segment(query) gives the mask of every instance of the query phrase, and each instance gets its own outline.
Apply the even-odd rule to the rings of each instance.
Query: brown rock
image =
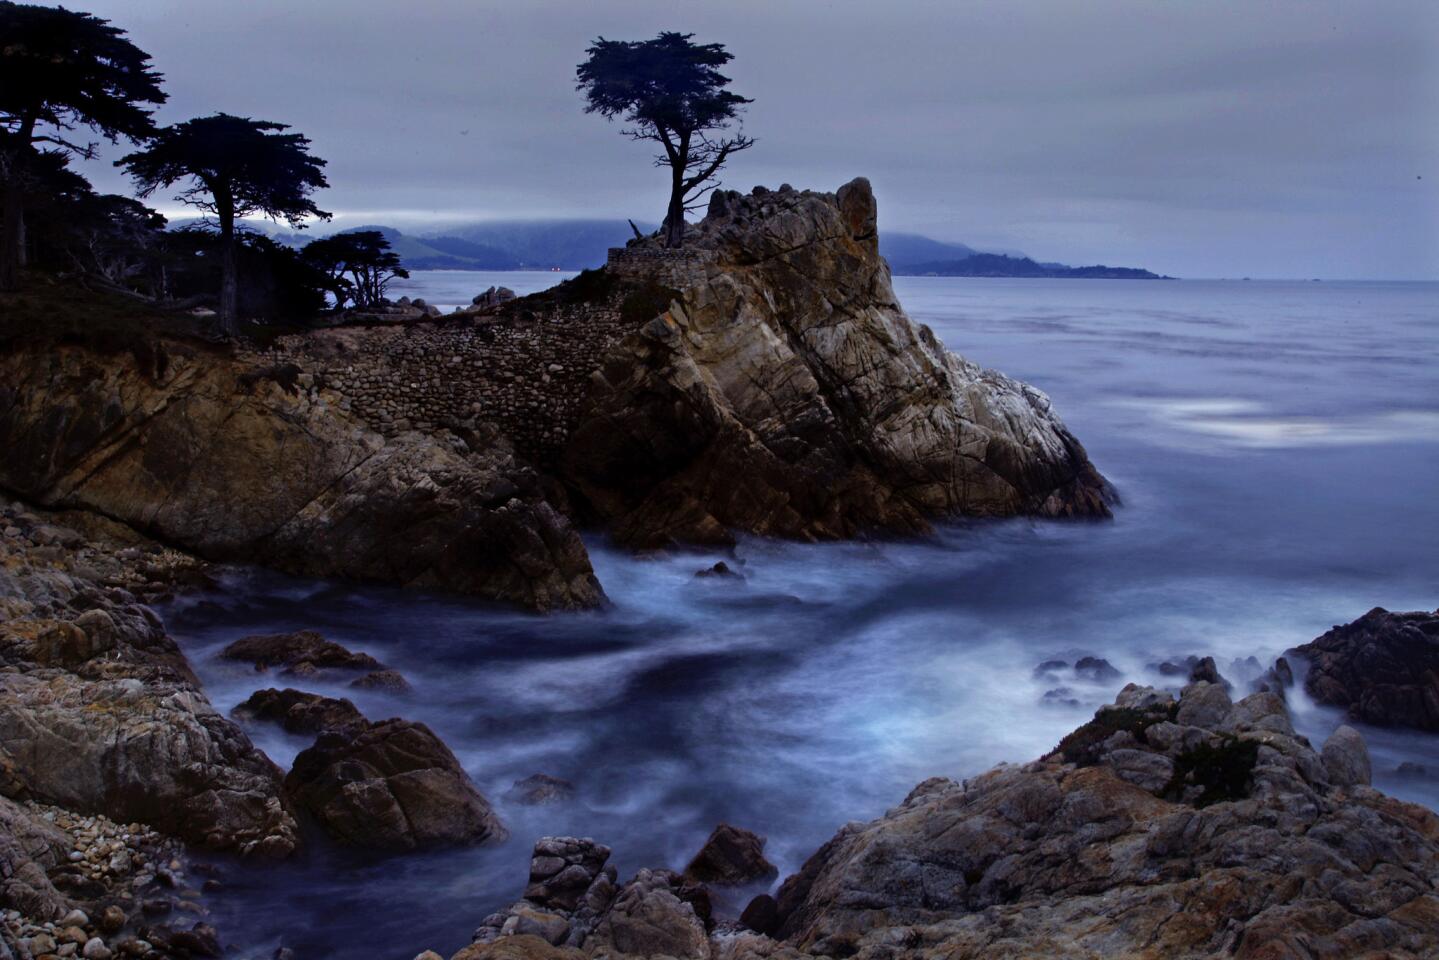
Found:
[[[301,668],[301,672],[310,672],[307,668],[330,668],[352,670],[373,670],[384,669],[384,665],[367,654],[354,652],[312,630],[301,630],[291,633],[247,636],[229,644],[221,651],[220,658],[253,663],[258,671],[278,667],[290,669]]]
[[[777,876],[779,870],[764,857],[764,839],[749,831],[726,824],[720,824],[713,831],[702,848],[685,869],[684,876],[700,882],[727,885],[738,885]]]
[[[368,725],[353,725],[323,732],[314,745],[298,755],[284,785],[297,804],[309,811],[334,839],[347,844],[388,851],[503,840],[507,832],[447,747],[423,724],[395,719]]]
[[[1303,682],[1307,693],[1320,703],[1347,708],[1351,719],[1383,726],[1404,726],[1439,732],[1439,612],[1392,613],[1377,607],[1352,623],[1335,627],[1317,639],[1292,651],[1308,660],[1311,666]]]
[[[338,730],[353,724],[364,725],[367,721],[351,701],[326,697],[318,694],[291,689],[281,690],[270,688],[256,692],[232,710],[232,717],[243,722],[275,722],[288,732],[300,734],[317,734],[325,730]]]

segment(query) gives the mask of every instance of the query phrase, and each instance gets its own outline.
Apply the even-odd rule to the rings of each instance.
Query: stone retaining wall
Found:
[[[694,281],[697,269],[716,260],[715,250],[694,248],[675,249],[652,247],[609,248],[606,269],[612,275],[648,280],[667,286],[680,288]]]
[[[476,318],[470,321],[427,322],[369,327],[343,327],[306,335],[281,338],[272,349],[254,353],[248,358],[258,366],[296,365],[302,370],[301,387],[323,386],[341,393],[343,405],[387,437],[411,429],[471,427],[484,420],[493,423],[511,438],[520,453],[539,465],[553,461],[572,429],[592,373],[600,359],[627,330],[616,308],[592,304],[552,308],[542,314]]]

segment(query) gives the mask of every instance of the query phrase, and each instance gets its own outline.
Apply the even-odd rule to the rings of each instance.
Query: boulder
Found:
[[[396,719],[370,724],[355,724],[322,732],[314,745],[299,754],[285,780],[285,789],[297,805],[310,812],[331,837],[346,844],[385,852],[503,840],[508,835],[486,799],[477,790],[452,753],[424,724]]]
[[[300,575],[336,576],[481,595],[543,609],[594,606],[603,599],[578,532],[547,500],[539,475],[517,462],[505,440],[465,452],[443,439],[407,431],[385,438],[345,409],[336,396],[318,387],[301,388],[299,367],[258,364],[208,346],[136,334],[129,350],[34,339],[5,351],[0,362],[0,486],[43,506],[94,510],[211,560],[258,562]]]
[[[377,690],[395,694],[411,692],[412,688],[407,679],[396,670],[387,669],[370,672],[350,682],[348,686],[355,689]]]
[[[837,539],[875,530],[909,533],[927,530],[930,518],[954,515],[1108,517],[1113,493],[1039,390],[954,355],[900,309],[877,243],[875,200],[868,182],[859,178],[833,194],[793,191],[746,196],[727,192],[711,206],[711,215],[687,231],[685,255],[663,257],[659,238],[637,241],[605,273],[615,306],[634,320],[634,329],[601,358],[558,469],[583,500],[626,545],[652,547],[675,541],[726,543],[732,529],[802,539]]]
[[[1338,786],[1370,786],[1372,779],[1372,768],[1367,746],[1361,734],[1351,726],[1341,725],[1331,734],[1322,747],[1322,760],[1331,782]]]
[[[1376,607],[1354,622],[1336,627],[1311,642],[1291,651],[1307,660],[1310,666],[1304,681],[1305,691],[1319,703],[1347,708],[1350,719],[1382,726],[1401,726],[1439,732],[1439,612],[1394,613]]]
[[[384,665],[367,654],[354,652],[312,630],[301,630],[290,633],[247,636],[229,644],[221,651],[220,658],[252,663],[259,672],[277,666],[287,672],[304,675],[313,673],[316,669],[369,670],[384,669]]]
[[[504,910],[488,916],[472,936],[475,943],[503,942],[527,935],[538,938],[549,944],[583,945],[598,921],[612,905],[618,892],[615,867],[606,865],[611,849],[592,840],[569,837],[544,837],[535,843],[524,898]]]
[[[691,902],[683,898],[683,880],[669,871],[642,869],[622,890],[586,942],[586,952],[593,954],[619,954],[649,957],[663,956],[686,960],[709,960],[710,948],[705,923]]]
[[[684,876],[695,881],[723,885],[738,885],[775,877],[779,870],[764,857],[764,839],[747,830],[722,823],[716,827],[698,853],[685,868]]]
[[[289,733],[314,735],[326,730],[338,730],[354,725],[364,725],[367,721],[351,701],[292,689],[281,690],[270,688],[256,692],[232,710],[232,718],[246,723],[263,722],[277,723]]]

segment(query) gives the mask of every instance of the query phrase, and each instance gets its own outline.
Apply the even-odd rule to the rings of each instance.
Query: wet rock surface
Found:
[[[1421,807],[1394,800],[1367,786],[1368,753],[1358,732],[1341,727],[1320,752],[1294,732],[1282,697],[1266,690],[1234,701],[1222,684],[1198,680],[1179,695],[1131,684],[1047,756],[1030,764],[1001,766],[962,783],[938,777],[919,784],[900,805],[873,822],[846,825],[771,896],[755,897],[737,925],[708,923],[700,900],[672,873],[644,870],[616,891],[612,875],[577,926],[571,904],[548,901],[547,882],[577,864],[569,890],[589,890],[603,861],[593,841],[567,839],[537,852],[528,899],[487,920],[463,958],[529,955],[565,943],[593,956],[668,956],[730,960],[815,957],[963,959],[1002,957],[1307,958],[1329,960],[1357,957],[1420,958],[1439,954],[1439,817]]]
[[[311,675],[322,669],[372,671],[384,669],[384,665],[367,654],[354,652],[312,630],[302,630],[291,633],[248,636],[235,641],[224,648],[219,656],[223,659],[252,663],[259,672],[273,667],[279,667],[285,673]]]
[[[381,851],[398,851],[503,840],[508,835],[486,799],[481,795],[450,750],[422,723],[393,719],[372,723],[362,720],[322,730],[314,745],[299,754],[285,780],[286,791],[298,806],[310,813],[333,839],[346,844]]]
[[[351,701],[293,689],[268,688],[256,692],[232,710],[232,718],[245,723],[274,722],[290,733],[315,735],[327,730],[339,730],[351,726],[363,726],[367,721]]]
[[[1346,708],[1351,719],[1383,726],[1401,726],[1439,732],[1439,612],[1392,613],[1377,607],[1350,624],[1337,626],[1313,641],[1291,651],[1307,660],[1310,669],[1304,679],[1305,691],[1319,703]]]

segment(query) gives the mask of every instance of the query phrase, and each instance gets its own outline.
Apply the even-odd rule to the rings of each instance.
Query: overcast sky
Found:
[[[857,174],[870,177],[880,200],[881,226],[1066,262],[1134,265],[1180,276],[1439,278],[1439,0],[994,0],[743,0],[239,0],[74,0],[66,5],[110,18],[156,59],[171,98],[159,118],[168,123],[220,110],[290,123],[312,138],[333,186],[318,201],[350,222],[385,222],[416,230],[446,219],[625,216],[659,221],[666,187],[645,146],[623,140],[614,125],[582,112],[573,71],[592,38],[639,39],[672,28],[725,44],[735,55],[732,89],[754,98],[743,127],[760,142],[731,165],[725,185],[746,190],[758,183],[832,189]],[[90,170],[104,189],[126,189],[117,172]]]

